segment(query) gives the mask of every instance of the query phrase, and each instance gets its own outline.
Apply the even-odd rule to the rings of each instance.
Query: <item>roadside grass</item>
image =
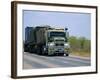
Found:
[[[72,55],[84,57],[90,57],[91,56],[90,52],[78,51],[71,51],[70,55],[71,54]]]

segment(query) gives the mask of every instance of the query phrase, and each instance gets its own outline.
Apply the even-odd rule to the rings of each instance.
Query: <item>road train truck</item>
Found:
[[[58,28],[52,28],[49,26],[37,26],[35,27],[26,27],[25,30],[25,38],[24,47],[24,51],[27,52],[34,53],[42,55],[62,55],[67,56],[69,55],[69,51],[70,47],[68,40],[69,34],[67,28],[66,29]]]

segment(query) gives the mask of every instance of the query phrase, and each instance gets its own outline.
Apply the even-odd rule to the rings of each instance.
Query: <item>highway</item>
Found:
[[[86,66],[90,66],[91,64],[90,65],[90,61],[91,63],[90,58],[83,58],[83,57],[68,55],[70,56],[44,56],[30,53],[26,52],[24,52],[23,57],[23,69],[33,69],[48,68],[56,68],[60,67],[58,68],[63,67],[75,67]]]

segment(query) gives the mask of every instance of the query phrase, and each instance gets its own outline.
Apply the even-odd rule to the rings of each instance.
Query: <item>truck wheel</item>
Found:
[[[41,55],[41,51],[39,47],[38,46],[36,53],[39,55]]]
[[[44,47],[42,47],[42,55],[47,55],[48,54],[46,48]]]
[[[64,54],[64,56],[69,56],[69,54]]]
[[[42,55],[45,55],[45,53],[43,49],[42,50]]]

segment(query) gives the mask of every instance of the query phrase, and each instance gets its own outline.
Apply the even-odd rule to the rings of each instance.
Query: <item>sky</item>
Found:
[[[25,34],[25,28],[28,26],[33,27],[41,25],[50,25],[52,27],[58,27],[65,28],[67,27],[69,32],[69,36],[84,37],[88,39],[92,38],[91,37],[91,14],[87,13],[83,13],[67,12],[62,12],[46,11],[37,11],[31,10],[33,11],[29,10],[24,10],[23,13],[23,25],[24,29],[23,31]],[[25,39],[25,35],[24,33],[24,37]]]

